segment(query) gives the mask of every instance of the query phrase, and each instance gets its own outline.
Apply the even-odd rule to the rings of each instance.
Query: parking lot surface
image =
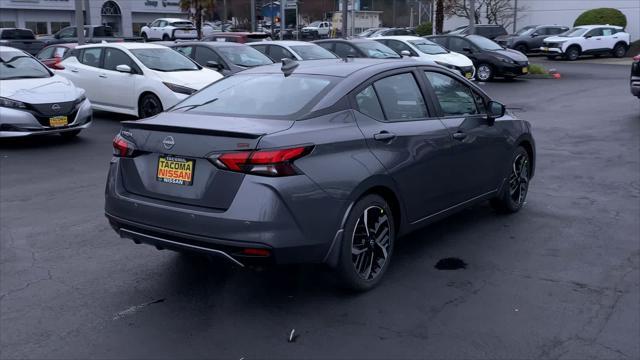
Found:
[[[391,267],[380,287],[365,294],[350,294],[337,289],[331,273],[320,267],[289,267],[252,271],[139,245],[117,237],[103,216],[103,193],[113,137],[119,127],[120,115],[98,113],[93,127],[71,142],[52,137],[0,142],[0,341],[2,358],[332,358],[640,358],[640,133],[640,102],[629,93],[629,66],[560,62],[544,63],[561,71],[562,79],[499,81],[481,85],[487,92],[533,124],[538,150],[537,169],[524,210],[512,216],[496,215],[488,205],[477,206],[400,240]],[[433,268],[440,258],[457,257],[468,264],[466,269],[446,271]]]

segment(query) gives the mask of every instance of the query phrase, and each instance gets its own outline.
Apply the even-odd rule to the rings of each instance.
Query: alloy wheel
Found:
[[[153,116],[161,112],[162,107],[158,100],[154,97],[152,96],[148,96],[143,99],[141,106],[142,110],[142,114],[144,118]]]
[[[509,180],[509,193],[513,202],[519,206],[522,206],[526,198],[529,182],[529,165],[528,156],[525,154],[518,154],[514,160],[512,165],[512,169]]]
[[[491,76],[491,68],[487,65],[480,65],[477,70],[478,75],[477,75],[479,80],[484,81],[488,80]]]
[[[361,214],[356,223],[352,236],[352,260],[357,274],[364,280],[374,280],[382,271],[389,258],[390,234],[391,229],[389,220],[383,208],[378,206],[370,206]]]

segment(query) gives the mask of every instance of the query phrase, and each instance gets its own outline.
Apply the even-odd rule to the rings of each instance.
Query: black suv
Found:
[[[557,25],[533,25],[523,27],[514,34],[498,36],[494,41],[505,47],[517,50],[525,54],[531,52],[539,52],[545,38],[563,33],[569,30],[569,27]]]
[[[507,35],[508,33],[502,25],[490,24],[485,25],[481,24],[474,25],[474,31],[471,32],[468,26],[461,28],[455,30],[449,33],[449,35],[469,35],[471,34],[483,36],[492,40],[500,36]]]

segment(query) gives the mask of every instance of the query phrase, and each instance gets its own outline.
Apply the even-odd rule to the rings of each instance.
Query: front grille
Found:
[[[459,67],[459,70],[462,76],[464,76],[468,73],[473,73],[473,66],[469,66],[465,67]]]
[[[560,43],[544,43],[545,48],[546,47],[553,48],[561,48]]]
[[[78,112],[77,110],[76,110],[69,114],[54,115],[57,116],[67,116],[69,125],[60,127],[56,127],[56,129],[61,128],[66,128],[75,121],[76,116]],[[52,116],[42,116],[34,114],[34,116],[37,120],[42,126],[49,127],[50,125],[49,121],[51,117]]]
[[[76,104],[75,100],[70,102],[51,103],[43,104],[29,104],[30,109],[37,115],[42,116],[49,116],[47,117],[64,115],[68,114],[74,110]]]

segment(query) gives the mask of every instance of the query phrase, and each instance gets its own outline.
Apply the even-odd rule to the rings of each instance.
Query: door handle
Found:
[[[104,74],[100,74],[99,77],[102,78],[106,78],[108,77]]]
[[[459,140],[464,140],[467,136],[467,134],[463,132],[459,131],[460,132],[457,132],[452,135],[454,139]]]
[[[76,69],[70,69],[70,71],[76,73],[80,71]]]
[[[385,131],[381,131],[380,133],[374,134],[374,139],[377,141],[390,141],[396,138],[396,135],[392,133]]]

